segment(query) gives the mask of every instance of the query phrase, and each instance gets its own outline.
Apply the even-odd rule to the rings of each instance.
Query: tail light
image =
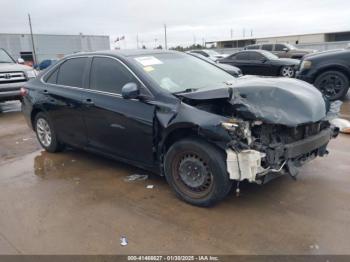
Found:
[[[23,97],[27,96],[28,94],[28,89],[27,89],[23,87],[21,87],[20,90],[20,96]]]

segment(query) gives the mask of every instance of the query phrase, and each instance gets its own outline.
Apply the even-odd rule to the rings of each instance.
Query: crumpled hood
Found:
[[[326,103],[320,91],[313,86],[305,82],[295,79],[279,78],[247,77],[238,78],[230,87],[225,87],[201,90],[196,92],[179,94],[182,96],[194,100],[229,99],[229,103],[233,106],[236,112],[246,120],[261,120],[267,123],[279,124],[289,126],[295,126],[306,123],[317,122],[326,117]]]

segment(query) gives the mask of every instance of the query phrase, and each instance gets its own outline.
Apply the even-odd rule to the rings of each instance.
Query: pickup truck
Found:
[[[3,102],[11,100],[20,100],[20,88],[30,79],[36,77],[36,71],[30,67],[20,64],[24,62],[20,57],[17,62],[3,49],[0,48],[0,102]]]

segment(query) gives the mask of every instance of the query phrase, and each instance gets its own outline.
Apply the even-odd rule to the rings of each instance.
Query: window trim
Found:
[[[65,62],[70,59],[79,58],[89,58],[92,60],[90,61],[88,61],[89,77],[90,77],[91,64],[94,57],[104,57],[113,59],[117,61],[123,65],[138,81],[151,98],[155,98],[153,94],[147,87],[139,77],[121,60],[113,56],[107,55],[95,55],[90,54],[92,55],[84,55],[71,57],[64,59],[63,59],[59,62],[57,62],[55,66],[50,70],[46,72],[41,76],[40,81],[44,84],[61,87],[65,88],[76,89],[85,91],[93,93],[98,93],[116,97],[122,97],[122,95],[120,94],[112,93],[98,90],[94,90],[89,88],[85,88],[68,86],[49,83],[45,82],[44,80],[45,76],[51,73],[56,69],[62,65]]]

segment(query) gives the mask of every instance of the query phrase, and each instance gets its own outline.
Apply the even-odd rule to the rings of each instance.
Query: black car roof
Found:
[[[150,55],[154,54],[171,53],[182,53],[180,52],[168,50],[164,50],[154,49],[156,50],[148,49],[128,49],[126,50],[108,50],[92,52],[81,52],[68,56],[71,57],[85,55],[109,55],[117,57],[124,57],[135,56]]]

